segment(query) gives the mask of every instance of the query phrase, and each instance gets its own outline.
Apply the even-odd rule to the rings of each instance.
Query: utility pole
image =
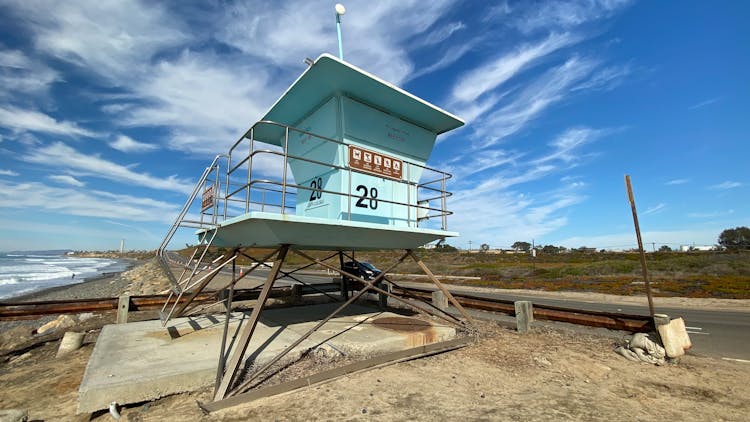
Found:
[[[468,241],[469,247],[469,252],[471,252],[472,248],[472,241],[470,240]]]

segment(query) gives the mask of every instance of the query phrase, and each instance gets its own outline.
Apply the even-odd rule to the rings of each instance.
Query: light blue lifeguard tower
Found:
[[[218,156],[205,171],[157,252],[167,268],[180,264],[184,269],[179,277],[172,276],[173,290],[162,311],[162,321],[186,314],[193,300],[222,269],[232,264],[232,282],[224,289],[233,289],[236,282],[270,260],[274,262],[260,293],[248,326],[238,341],[227,364],[221,359],[215,398],[222,399],[229,393],[234,377],[267,297],[279,275],[291,277],[294,272],[281,270],[288,251],[293,252],[312,263],[339,273],[344,277],[359,281],[365,287],[350,297],[346,288],[340,297],[346,306],[368,291],[402,300],[381,284],[392,269],[406,258],[413,258],[467,320],[471,319],[412,250],[433,241],[458,235],[448,230],[447,182],[451,175],[426,165],[438,135],[464,125],[461,119],[334,56],[324,54],[314,61],[263,116],[224,154]],[[342,270],[344,257],[355,260],[347,251],[381,249],[404,250],[402,257],[373,280],[365,280]],[[167,250],[170,241],[180,227],[195,228],[199,243],[189,261],[181,260]],[[238,277],[233,265],[239,256],[246,256],[258,264]],[[206,263],[207,250],[212,246],[232,249],[232,253]],[[315,259],[305,250],[325,250],[335,252],[328,259]],[[257,248],[271,249],[262,257],[251,256]],[[326,261],[339,257],[339,266]],[[230,292],[227,307],[232,308]]]

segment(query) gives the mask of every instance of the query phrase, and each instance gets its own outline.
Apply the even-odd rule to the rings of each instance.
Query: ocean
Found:
[[[93,258],[73,257],[66,255],[67,251],[36,251],[34,252],[20,252],[0,253],[0,300],[49,288],[54,287],[79,283],[91,278],[107,273],[124,271],[130,265],[127,261],[103,258]]]

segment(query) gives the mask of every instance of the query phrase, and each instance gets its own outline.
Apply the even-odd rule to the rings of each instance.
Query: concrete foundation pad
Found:
[[[177,393],[196,390],[213,384],[215,380],[224,321],[224,317],[207,315],[193,318],[180,318],[170,321],[165,329],[158,320],[105,326],[100,334],[91,356],[79,389],[79,413],[91,412],[107,408],[112,401],[122,404],[142,402]],[[350,305],[337,317],[328,322],[285,357],[286,361],[297,359],[304,351],[315,348],[319,353],[363,356],[391,352],[455,338],[455,328],[403,317],[387,312],[375,312],[369,307]],[[337,308],[340,304],[327,304],[268,310],[263,312],[244,359],[259,364],[267,362]],[[232,342],[249,318],[249,314],[234,313],[231,318],[228,343]]]

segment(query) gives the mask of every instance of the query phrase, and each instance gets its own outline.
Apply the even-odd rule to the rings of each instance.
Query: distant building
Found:
[[[712,251],[717,250],[716,246],[712,245],[681,245],[680,247],[680,251],[682,252],[697,251]]]

